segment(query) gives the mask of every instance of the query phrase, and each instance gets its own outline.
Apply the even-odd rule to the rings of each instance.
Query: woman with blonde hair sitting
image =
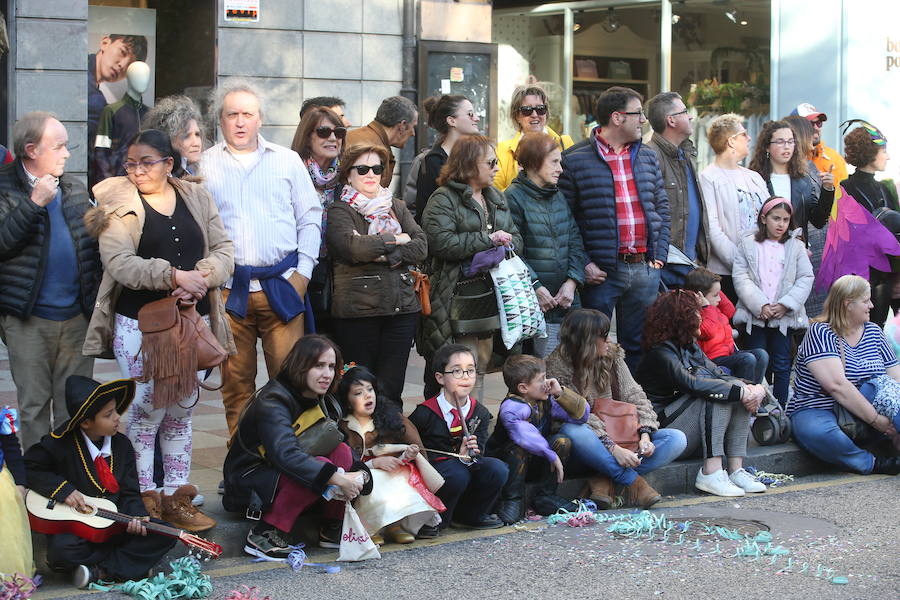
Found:
[[[900,365],[894,351],[880,328],[868,319],[872,308],[870,284],[857,275],[844,275],[833,284],[825,301],[822,315],[813,320],[797,352],[793,397],[787,408],[795,439],[800,446],[821,460],[834,464],[845,470],[864,474],[875,473],[897,475],[900,471],[900,458],[877,456],[861,447],[839,427],[837,412],[840,406],[872,429],[870,437],[876,442],[880,433],[892,438],[896,447],[900,441],[900,394],[890,391],[898,388],[892,381],[900,381]]]

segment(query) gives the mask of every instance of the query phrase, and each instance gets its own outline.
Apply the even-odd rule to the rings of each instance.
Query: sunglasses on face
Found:
[[[542,116],[546,115],[548,111],[547,105],[541,104],[542,105],[530,106],[523,106],[519,107],[518,111],[520,115],[525,116],[531,116],[533,112],[538,114],[536,115]]]
[[[498,163],[498,158],[494,158],[486,161],[485,162],[489,167],[491,169],[495,168]]]
[[[347,131],[346,127],[336,127],[320,126],[315,129],[315,132],[318,137],[324,139],[328,139],[333,133],[337,139],[341,140],[345,139]]]
[[[380,164],[375,165],[355,165],[350,168],[354,170],[361,176],[366,175],[370,170],[376,175],[381,175],[384,170],[384,166]]]

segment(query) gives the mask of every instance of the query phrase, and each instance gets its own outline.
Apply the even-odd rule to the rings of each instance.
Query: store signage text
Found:
[[[886,71],[889,72],[894,69],[900,69],[900,39],[891,39],[889,36],[886,40]]]

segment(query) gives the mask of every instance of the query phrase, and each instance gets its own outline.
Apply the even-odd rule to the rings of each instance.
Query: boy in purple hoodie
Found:
[[[589,415],[589,406],[584,398],[567,388],[562,388],[556,379],[547,379],[545,363],[542,359],[528,355],[514,355],[507,360],[503,368],[503,377],[510,394],[501,404],[497,424],[486,446],[486,454],[503,460],[509,466],[509,476],[502,490],[496,514],[506,525],[522,520],[525,512],[525,483],[529,475],[538,480],[538,488],[532,502],[535,512],[547,516],[562,508],[574,510],[575,504],[556,495],[557,487],[564,479],[564,469],[572,447],[571,440],[557,432],[562,423],[586,423]]]

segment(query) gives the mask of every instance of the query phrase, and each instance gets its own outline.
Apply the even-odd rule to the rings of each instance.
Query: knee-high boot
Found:
[[[524,498],[526,474],[527,474],[529,456],[527,452],[518,446],[512,446],[500,457],[509,467],[509,474],[506,483],[502,489],[496,512],[497,516],[507,525],[514,523],[524,518],[525,506]]]

